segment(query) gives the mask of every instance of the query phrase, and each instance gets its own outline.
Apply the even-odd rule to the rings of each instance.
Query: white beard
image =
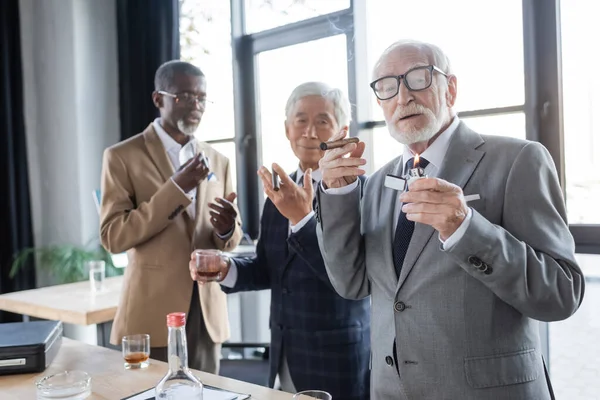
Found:
[[[390,134],[393,138],[402,144],[407,145],[427,141],[436,135],[441,129],[449,114],[448,109],[442,107],[440,116],[436,116],[433,111],[421,105],[412,103],[412,105],[404,108],[397,108],[392,117],[391,121],[386,119],[386,123]],[[417,113],[424,115],[428,120],[425,126],[420,129],[414,128],[404,131],[400,131],[396,123],[401,117]]]
[[[181,119],[177,121],[177,126],[179,130],[187,136],[193,136],[197,129],[199,124],[192,125],[186,124],[184,120],[182,119]]]

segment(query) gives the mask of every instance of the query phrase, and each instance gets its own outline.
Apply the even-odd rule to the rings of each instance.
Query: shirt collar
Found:
[[[321,181],[322,177],[322,172],[318,169],[312,171],[312,180],[317,182]],[[304,173],[304,172],[299,166],[296,172],[296,183],[298,184],[303,181]]]
[[[434,141],[420,156],[424,158],[438,170],[440,168],[450,143],[451,138],[460,123],[459,117],[456,115],[451,123]],[[402,159],[404,164],[403,170],[406,166],[406,162],[414,156],[414,155],[407,145],[406,147],[405,145]]]
[[[159,137],[166,151],[169,152],[175,151],[177,152],[181,150],[182,146],[169,135],[164,129],[161,125],[161,118],[156,118],[153,122],[153,126]]]

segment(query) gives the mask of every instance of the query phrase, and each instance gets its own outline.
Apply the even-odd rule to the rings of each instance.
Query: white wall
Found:
[[[118,76],[115,2],[103,0],[20,0],[22,49],[25,101],[25,122],[27,134],[34,236],[36,245],[59,243],[85,244],[98,236],[98,215],[91,197],[92,190],[99,187],[103,149],[119,140]]]

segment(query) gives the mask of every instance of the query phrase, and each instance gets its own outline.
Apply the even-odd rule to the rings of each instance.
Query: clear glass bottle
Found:
[[[156,387],[156,399],[181,400],[203,400],[203,384],[191,372],[188,367],[188,362],[187,343],[185,329],[186,313],[172,313],[167,315],[168,337],[168,356],[169,370]]]

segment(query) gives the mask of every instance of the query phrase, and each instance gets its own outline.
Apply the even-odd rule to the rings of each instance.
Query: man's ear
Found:
[[[290,140],[289,130],[288,125],[287,118],[285,122],[284,120],[284,125],[287,139]]]
[[[152,94],[152,99],[155,106],[155,107],[159,108],[159,109],[163,107],[163,96],[161,95],[156,91],[155,90]]]
[[[446,105],[450,108],[454,106],[456,100],[457,94],[457,80],[456,76],[452,75],[451,74],[448,78],[448,89],[446,93]]]

